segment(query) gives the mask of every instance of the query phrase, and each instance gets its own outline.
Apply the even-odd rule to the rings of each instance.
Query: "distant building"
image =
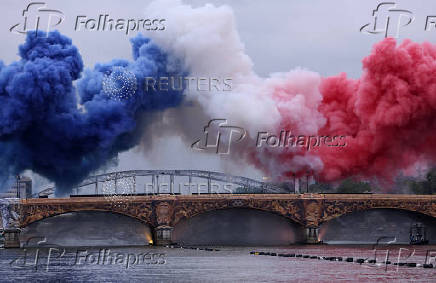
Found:
[[[19,198],[23,199],[27,198],[31,198],[32,194],[32,179],[28,177],[24,176],[18,176],[13,182],[11,187],[5,192],[0,192],[0,198]]]

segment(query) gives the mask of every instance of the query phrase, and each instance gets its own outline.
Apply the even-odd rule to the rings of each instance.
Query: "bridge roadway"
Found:
[[[436,218],[436,196],[428,195],[368,194],[215,194],[193,195],[169,195],[132,196],[94,197],[52,198],[20,199],[17,209],[20,216],[19,227],[24,227],[36,221],[64,213],[80,211],[104,211],[121,214],[135,218],[150,226],[153,230],[155,243],[161,245],[170,243],[172,230],[179,221],[210,211],[221,209],[244,208],[260,210],[280,215],[300,225],[305,229],[307,243],[318,243],[318,232],[321,224],[344,214],[378,208],[384,208],[405,210],[420,213]]]

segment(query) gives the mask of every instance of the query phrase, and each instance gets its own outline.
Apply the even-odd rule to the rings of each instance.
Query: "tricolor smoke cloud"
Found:
[[[222,117],[254,134],[262,131],[277,133],[283,129],[291,131],[296,135],[313,135],[346,136],[347,146],[340,148],[323,147],[309,152],[298,148],[253,148],[239,147],[231,151],[236,160],[242,157],[271,176],[288,177],[294,173],[300,175],[313,170],[322,180],[333,181],[350,176],[377,177],[390,181],[401,170],[409,168],[416,162],[435,162],[436,155],[436,123],[434,118],[436,113],[436,46],[429,43],[413,43],[409,39],[398,45],[394,39],[386,39],[375,45],[371,54],[363,59],[363,76],[357,80],[347,79],[346,74],[341,74],[336,77],[322,78],[316,73],[299,68],[283,73],[272,74],[267,78],[258,77],[252,69],[253,64],[247,55],[237,33],[233,13],[229,7],[208,5],[196,8],[171,1],[153,2],[147,9],[147,13],[171,18],[166,33],[156,34],[153,38],[160,46],[184,60],[184,64],[194,75],[203,74],[227,77],[233,77],[233,92],[224,94],[191,92],[188,97],[196,99],[210,118]],[[248,144],[255,144],[256,136],[250,136],[253,141]]]
[[[254,73],[251,60],[244,52],[244,47],[236,30],[233,12],[229,7],[208,5],[194,9],[177,1],[157,1],[147,6],[147,16],[168,19],[165,32],[152,34],[152,40],[139,36],[132,39],[134,61],[114,60],[84,71],[80,55],[69,39],[55,32],[46,37],[37,37],[31,32],[20,49],[21,60],[8,66],[0,65],[0,161],[3,177],[30,169],[53,180],[59,188],[67,189],[124,151],[140,143],[149,149],[149,126],[160,122],[150,118],[150,113],[172,109],[173,121],[184,121],[183,117],[193,114],[179,106],[184,96],[199,105],[203,115],[211,119],[224,118],[250,133],[290,131],[296,135],[315,136],[346,136],[347,146],[338,148],[321,147],[311,151],[294,147],[256,147],[256,135],[248,136],[253,147],[232,147],[232,156],[237,160],[242,158],[272,176],[281,177],[304,174],[307,170],[314,171],[322,179],[331,181],[350,176],[376,176],[389,180],[401,170],[416,162],[436,160],[436,123],[433,118],[436,113],[436,47],[428,43],[420,44],[406,41],[399,45],[392,39],[387,39],[375,45],[371,54],[363,60],[364,75],[358,80],[347,79],[345,74],[323,79],[318,74],[300,68],[262,78]],[[144,90],[144,77],[196,76],[232,78],[232,90],[227,92],[173,91]],[[190,144],[189,129],[182,123],[159,123],[171,132],[177,131]],[[208,120],[200,120],[190,127],[202,128]],[[113,78],[108,83],[104,83],[107,77]],[[77,90],[72,86],[77,79]]]

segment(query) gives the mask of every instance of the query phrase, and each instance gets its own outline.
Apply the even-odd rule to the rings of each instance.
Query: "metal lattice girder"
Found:
[[[161,175],[178,176],[196,177],[211,180],[234,184],[237,185],[248,188],[262,189],[263,192],[268,193],[280,192],[279,188],[271,184],[263,182],[240,176],[235,176],[218,172],[198,170],[131,170],[127,171],[122,171],[103,174],[88,177],[78,185],[75,188],[79,188],[98,183],[99,182],[105,182],[125,178],[134,178],[140,176],[157,176]],[[37,196],[46,196],[54,193],[54,186],[39,192]]]

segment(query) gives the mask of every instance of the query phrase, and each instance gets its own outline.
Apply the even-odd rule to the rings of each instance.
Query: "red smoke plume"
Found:
[[[319,146],[308,150],[304,147],[277,148],[265,147],[250,153],[249,158],[256,166],[268,174],[279,172],[279,177],[287,179],[295,173],[297,177],[308,174],[313,174],[323,181],[335,181],[351,176],[363,178],[376,177],[381,181],[390,182],[402,170],[408,169],[417,161],[432,162],[436,161],[436,46],[429,43],[418,44],[408,40],[397,46],[396,41],[390,37],[374,45],[371,55],[363,59],[363,73],[361,79],[348,79],[345,73],[322,79],[319,89],[323,98],[318,104],[310,102],[314,110],[326,119],[324,123],[318,122],[319,128],[310,134],[301,129],[306,122],[312,120],[307,117],[299,122],[291,117],[295,113],[295,109],[283,107],[283,101],[295,99],[298,94],[306,94],[306,99],[310,101],[313,96],[307,90],[309,86],[300,80],[289,81],[273,91],[272,96],[276,102],[282,119],[277,133],[283,129],[291,130],[296,135],[302,134],[306,136],[312,135],[317,131],[316,136],[346,136],[346,145],[342,147]],[[296,90],[294,83],[304,86]],[[320,118],[311,114],[313,120]]]
[[[319,175],[323,180],[331,181],[350,176],[375,176],[385,180],[391,180],[401,170],[405,169],[418,160],[436,161],[436,46],[429,43],[418,44],[408,40],[397,46],[395,39],[387,38],[373,47],[372,53],[363,60],[363,75],[359,80],[348,79],[345,74],[323,79],[320,89],[324,99],[318,110],[328,119],[326,125],[319,131],[319,135],[347,135],[347,146],[333,150],[327,147],[321,147],[316,151],[325,165]]]

